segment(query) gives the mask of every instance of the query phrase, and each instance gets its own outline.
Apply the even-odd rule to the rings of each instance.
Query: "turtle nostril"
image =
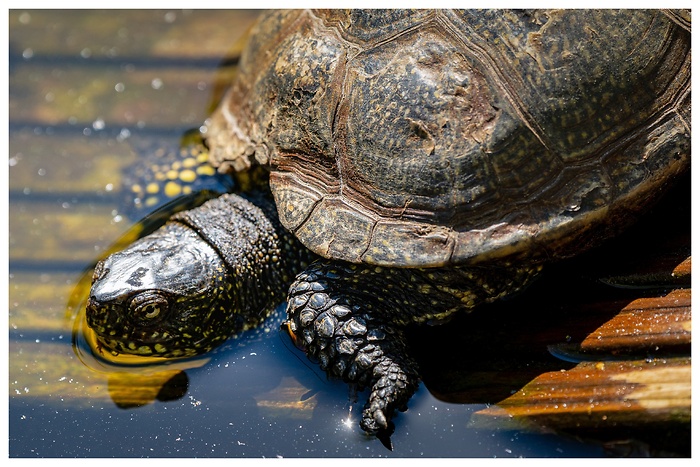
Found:
[[[93,284],[97,281],[102,279],[104,277],[109,273],[109,268],[105,268],[104,261],[99,261],[96,265],[93,274],[92,278],[92,282]]]

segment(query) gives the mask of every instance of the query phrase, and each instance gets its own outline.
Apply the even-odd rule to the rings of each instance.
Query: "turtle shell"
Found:
[[[207,136],[214,163],[224,169],[244,170],[253,163],[269,165],[271,186],[282,223],[310,249],[325,257],[380,265],[421,267],[460,264],[507,257],[549,258],[570,256],[615,233],[658,197],[671,180],[690,167],[690,14],[655,10],[476,10],[472,11],[422,10],[334,10],[330,11],[274,11],[265,15],[253,30],[235,82],[209,122]]]

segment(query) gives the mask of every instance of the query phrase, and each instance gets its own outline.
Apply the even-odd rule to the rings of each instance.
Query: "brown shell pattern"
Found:
[[[389,266],[441,266],[510,257],[535,259],[570,256],[617,232],[659,196],[667,184],[690,166],[690,13],[641,10],[416,10],[353,10],[307,11],[272,11],[259,22],[241,59],[239,75],[209,124],[207,137],[214,163],[223,169],[244,170],[254,163],[269,165],[271,186],[282,222],[309,248],[324,257]]]

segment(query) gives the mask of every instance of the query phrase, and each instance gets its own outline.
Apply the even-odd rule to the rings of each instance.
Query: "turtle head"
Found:
[[[236,299],[230,296],[231,284],[226,279],[228,273],[225,265],[215,250],[188,227],[172,221],[153,233],[135,242],[126,249],[100,261],[96,267],[86,313],[88,326],[96,333],[99,345],[113,352],[147,356],[176,357],[192,356],[208,351],[227,337],[221,327],[226,321],[226,326],[232,325],[229,309],[236,306]]]
[[[161,228],[101,262],[96,267],[86,313],[88,326],[93,329],[101,346],[113,352],[162,357],[183,357],[205,353],[235,334],[261,323],[284,297],[284,291],[300,268],[305,267],[310,256],[278,223],[275,208],[268,193],[255,198],[262,207],[236,194],[225,194],[191,210],[177,213]]]

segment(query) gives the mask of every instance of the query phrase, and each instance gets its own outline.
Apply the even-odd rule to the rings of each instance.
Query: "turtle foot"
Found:
[[[319,261],[297,277],[290,289],[287,311],[288,317],[287,325],[295,340],[306,352],[308,356],[317,359],[322,369],[332,376],[354,384],[361,390],[371,388],[370,396],[364,408],[360,426],[365,432],[386,439],[392,430],[391,420],[396,410],[405,411],[407,403],[416,390],[420,380],[416,362],[407,354],[407,346],[402,328],[392,323],[389,318],[396,310],[384,310],[376,298],[362,293],[354,276],[361,267],[352,265],[343,266]]]

